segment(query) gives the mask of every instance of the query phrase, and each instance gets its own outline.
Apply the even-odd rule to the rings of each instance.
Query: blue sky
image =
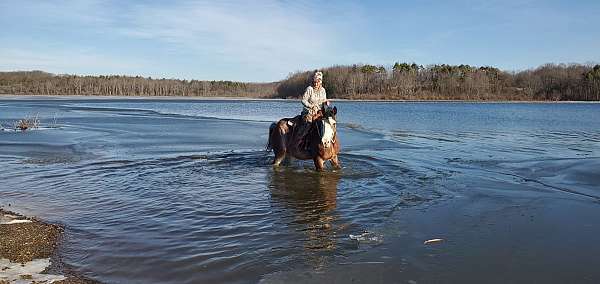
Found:
[[[55,73],[86,74],[121,74],[171,78],[210,80],[271,81],[283,79],[291,72],[341,64],[368,63],[388,66],[397,61],[416,62],[423,65],[440,63],[482,65],[492,65],[507,70],[520,70],[551,62],[578,63],[600,62],[600,30],[598,24],[600,1],[523,0],[485,1],[464,0],[456,1],[286,1],[114,1],[84,0],[60,1],[1,0],[0,8],[0,70],[42,70]]]

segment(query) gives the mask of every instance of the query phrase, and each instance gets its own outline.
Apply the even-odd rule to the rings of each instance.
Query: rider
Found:
[[[302,98],[303,109],[301,115],[302,119],[295,119],[298,123],[296,133],[296,140],[299,146],[300,145],[308,133],[309,127],[313,121],[319,110],[323,109],[323,105],[329,105],[329,101],[326,97],[326,91],[322,85],[323,79],[323,73],[319,71],[316,71],[313,76],[313,85],[307,87]]]
[[[322,85],[323,79],[323,73],[319,71],[316,71],[313,76],[313,85],[307,87],[302,98],[303,111],[302,112],[302,117],[305,122],[312,122],[314,117],[321,108],[322,110],[323,104],[330,104],[326,97],[326,91]]]

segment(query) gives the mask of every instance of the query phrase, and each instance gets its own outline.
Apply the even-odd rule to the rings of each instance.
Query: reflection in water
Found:
[[[302,243],[308,262],[317,270],[324,266],[327,256],[336,250],[336,234],[341,228],[334,223],[339,218],[336,214],[336,204],[338,184],[341,177],[340,172],[328,172],[300,171],[288,168],[275,169],[270,176],[269,187],[273,206],[282,210],[285,216],[291,216],[287,221],[289,227],[303,234]]]

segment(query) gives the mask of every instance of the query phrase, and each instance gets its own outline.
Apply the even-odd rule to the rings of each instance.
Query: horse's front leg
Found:
[[[286,152],[284,151],[280,151],[280,152],[275,154],[275,157],[272,164],[273,164],[274,167],[278,167],[285,158],[286,156]]]
[[[287,141],[286,137],[284,135],[286,134],[281,134],[281,136],[277,139],[276,140],[276,144],[273,148],[275,156],[273,162],[273,166],[278,167],[281,163],[286,157],[288,148],[286,145]]]
[[[334,155],[330,161],[333,167],[337,169],[341,169],[341,166],[337,155],[335,155],[335,157]]]
[[[323,171],[324,167],[324,165],[325,161],[319,156],[318,156],[313,159],[314,161],[315,166],[317,171]]]

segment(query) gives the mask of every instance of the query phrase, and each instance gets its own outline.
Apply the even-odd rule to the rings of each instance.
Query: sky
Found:
[[[528,69],[547,63],[600,63],[600,30],[598,24],[600,1],[535,0],[443,1],[424,0],[402,1],[313,1],[296,0],[235,1],[81,0],[1,0],[0,5],[0,71],[41,70],[58,74],[104,75],[111,74],[150,76],[154,78],[167,78],[261,82],[279,81],[295,71],[312,70],[335,65],[368,64],[391,66],[395,62],[415,62],[419,64],[451,64],[490,65],[509,71]]]

